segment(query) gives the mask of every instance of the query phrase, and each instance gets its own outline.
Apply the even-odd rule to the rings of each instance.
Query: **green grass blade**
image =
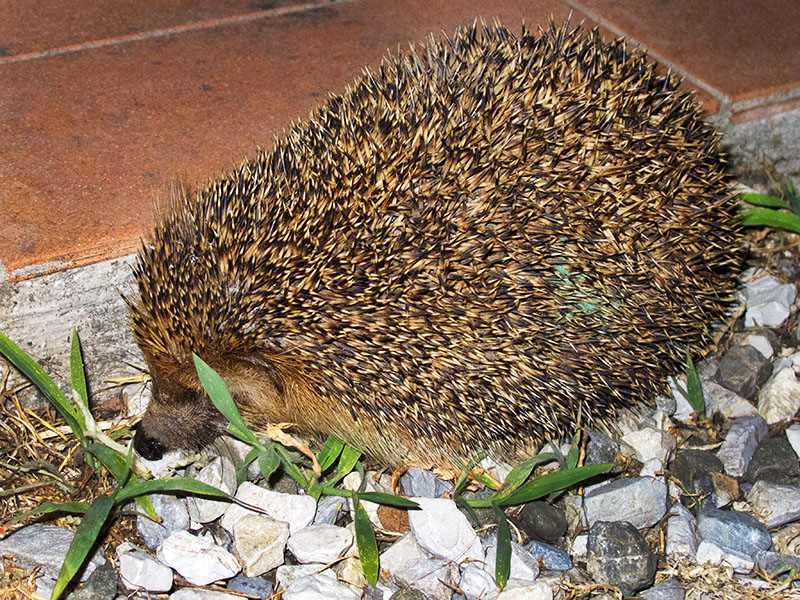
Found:
[[[509,526],[505,514],[496,504],[491,504],[498,521],[495,577],[497,585],[501,588],[505,586],[509,578],[512,551]]]
[[[281,464],[284,472],[297,482],[306,492],[309,488],[309,481],[293,461],[283,446],[272,442],[272,448],[277,451],[281,459]]]
[[[257,459],[259,454],[260,450],[259,448],[251,448],[247,454],[242,464],[236,471],[237,483],[237,487],[246,480],[249,466],[253,461]]]
[[[800,233],[800,219],[795,215],[770,209],[755,209],[742,214],[739,221],[745,226],[764,226],[788,230],[796,233]]]
[[[351,495],[355,513],[354,520],[356,540],[360,560],[367,582],[373,585],[377,583],[379,568],[379,554],[375,534],[368,516],[366,512],[359,501],[358,497],[355,492]]]
[[[701,382],[691,358],[687,353],[687,361],[686,374],[687,380],[686,397],[688,401],[697,414],[698,419],[705,419],[705,401]]]
[[[345,444],[342,450],[337,467],[337,473],[338,477],[343,477],[349,474],[355,467],[358,460],[361,455],[361,451],[351,446]]]
[[[106,446],[98,443],[92,443],[87,446],[87,451],[96,457],[109,471],[116,481],[123,485],[130,477],[130,471],[126,465],[126,461],[117,452]]]
[[[280,459],[279,457],[273,448],[268,446],[262,449],[258,449],[258,462],[261,473],[267,481],[270,477],[280,465]]]
[[[318,461],[320,468],[323,473],[333,464],[340,455],[344,447],[344,442],[335,436],[328,436],[324,446],[318,456]]]
[[[193,352],[193,357],[200,382],[214,405],[229,422],[229,430],[243,441],[252,444],[257,442],[256,436],[245,424],[236,406],[222,377]]]
[[[556,471],[537,478],[520,487],[514,492],[502,498],[495,498],[495,503],[499,506],[507,506],[526,503],[540,498],[553,492],[563,490],[606,471],[613,467],[613,462],[596,465],[586,465],[573,469]]]
[[[71,382],[72,388],[76,391],[86,407],[89,408],[88,397],[88,392],[85,374],[85,369],[83,361],[79,338],[76,330],[73,330],[70,354],[70,362]]]
[[[57,599],[87,559],[96,542],[99,535],[109,516],[114,505],[114,501],[111,496],[103,495],[95,499],[75,532],[74,538],[68,550],[57,579],[52,595],[51,600]]]
[[[13,342],[0,332],[0,352],[35,385],[48,399],[53,405],[79,440],[84,447],[88,443],[84,435],[85,425],[82,417],[70,403],[52,379],[45,373],[43,369]]]
[[[536,465],[555,459],[555,455],[548,453],[544,453],[529,458],[514,466],[505,479],[497,494],[497,498],[505,497],[526,482]]]
[[[471,475],[473,479],[488,488],[492,490],[496,490],[500,489],[501,485],[499,485],[495,479],[484,472],[478,471],[473,471]]]
[[[566,459],[567,464],[567,468],[572,469],[577,467],[580,457],[580,432],[576,432],[573,437]]]
[[[9,522],[11,524],[21,521],[28,517],[46,514],[56,513],[83,514],[89,509],[90,505],[84,502],[67,502],[63,503],[45,502],[36,508],[13,517]]]
[[[403,509],[408,509],[415,510],[420,508],[417,503],[405,498],[391,494],[380,492],[358,492],[358,498],[363,501],[368,501],[376,503],[395,507]]]
[[[146,494],[154,493],[175,492],[183,492],[197,495],[210,496],[220,499],[231,499],[230,495],[214,487],[200,481],[191,478],[183,477],[175,477],[173,478],[145,481],[130,484],[118,492],[115,499],[117,503],[121,503],[133,498]]]
[[[746,202],[753,205],[767,207],[776,208],[789,209],[790,205],[784,199],[769,195],[753,193],[746,193],[741,195],[741,198]]]

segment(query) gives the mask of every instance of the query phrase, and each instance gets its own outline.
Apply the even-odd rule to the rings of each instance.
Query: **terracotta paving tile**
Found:
[[[366,65],[375,64],[387,49],[423,38],[428,32],[449,31],[477,16],[499,17],[513,28],[523,19],[532,24],[543,23],[550,14],[562,20],[569,10],[560,0],[498,0],[435,2],[420,0],[358,0],[291,13],[23,61],[0,63],[0,184],[0,259],[13,280],[64,266],[74,266],[126,253],[138,246],[138,237],[150,227],[153,204],[177,177],[189,183],[203,181],[254,153],[256,145],[270,145],[273,135],[295,119],[305,117],[322,94],[342,89]]]
[[[98,0],[90,2],[83,0],[45,0],[33,2],[26,0],[12,0],[3,6],[3,18],[0,22],[0,56],[6,57],[36,53],[83,43],[139,34],[155,30],[186,26],[222,19],[329,3],[331,0],[282,0],[270,2],[258,2],[247,0],[153,0],[145,4],[126,0]]]
[[[747,0],[672,0],[666,1],[638,0],[569,0],[570,4],[585,11],[599,22],[605,24],[645,45],[655,55],[662,57],[704,85],[711,91],[732,103],[739,103],[800,88],[800,44],[797,39],[800,28],[800,3],[796,0],[773,0],[766,2]]]

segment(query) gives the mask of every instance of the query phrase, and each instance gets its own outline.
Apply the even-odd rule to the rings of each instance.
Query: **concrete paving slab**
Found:
[[[103,379],[142,374],[130,364],[144,365],[143,359],[127,323],[127,310],[121,294],[133,292],[133,280],[131,269],[133,255],[12,283],[5,272],[0,273],[0,331],[23,349],[53,378],[65,394],[70,393],[69,374],[70,344],[73,330],[77,330],[81,342],[90,391],[95,405],[114,399],[127,399],[137,410],[145,399],[140,391],[141,383],[100,391],[109,386]],[[40,405],[46,401],[29,387],[20,395],[26,404]],[[12,371],[10,386],[23,382],[23,378]],[[6,360],[0,356],[0,365]]]

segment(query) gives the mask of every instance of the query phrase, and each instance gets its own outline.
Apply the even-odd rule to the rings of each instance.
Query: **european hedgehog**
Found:
[[[265,151],[196,193],[180,195],[160,217],[134,268],[139,295],[129,299],[132,327],[152,375],[153,397],[136,433],[136,449],[146,458],[158,458],[165,449],[201,446],[225,431],[225,423],[200,387],[190,353],[195,352],[223,376],[246,422],[256,430],[269,423],[292,422],[301,434],[334,434],[384,464],[452,465],[480,450],[507,457],[517,457],[548,437],[568,433],[578,420],[607,419],[616,407],[651,398],[686,360],[687,351],[708,339],[708,323],[720,317],[735,285],[735,254],[738,232],[715,131],[703,121],[693,96],[677,90],[678,82],[620,40],[604,43],[597,32],[550,24],[548,30],[516,36],[500,25],[476,25],[385,59],[377,70],[367,70],[340,95],[334,95]]]

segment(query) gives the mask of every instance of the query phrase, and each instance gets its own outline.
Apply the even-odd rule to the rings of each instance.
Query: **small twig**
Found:
[[[12,489],[6,490],[0,490],[0,498],[13,496],[16,495],[31,491],[32,490],[51,485],[55,482],[48,481],[43,481],[24,485]]]

